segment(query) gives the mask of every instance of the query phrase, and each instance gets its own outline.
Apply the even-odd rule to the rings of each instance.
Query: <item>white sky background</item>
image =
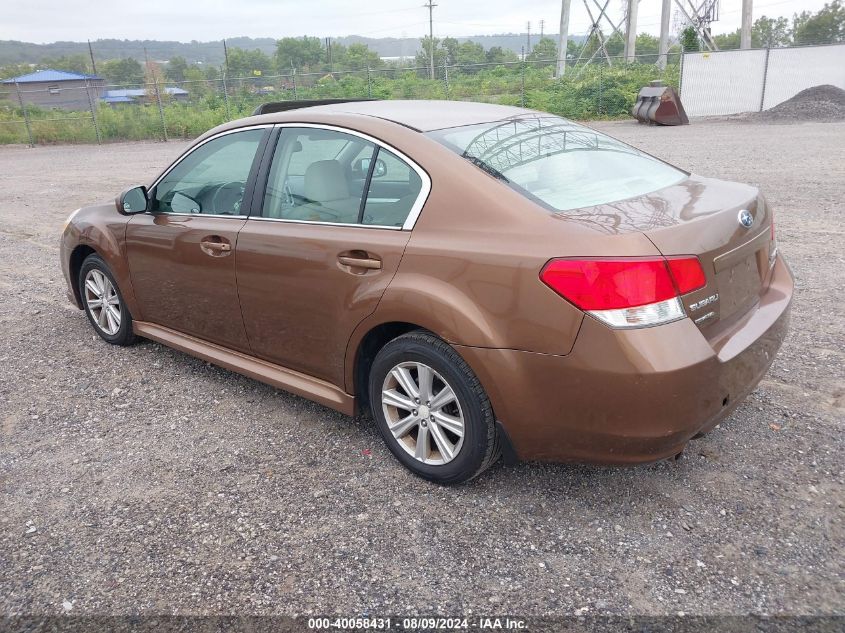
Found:
[[[362,35],[372,37],[421,36],[428,33],[428,10],[422,7],[423,0],[313,0],[309,3],[298,0],[80,0],[3,0],[3,16],[0,22],[0,38],[41,43],[63,40],[80,41],[105,38],[206,41],[238,36],[262,37]],[[532,34],[540,32],[540,20],[545,20],[545,33],[557,33],[560,14],[560,0],[434,0],[439,5],[434,9],[435,35],[440,37],[506,33],[524,33],[530,19]],[[818,11],[826,0],[754,0],[754,16],[789,17],[803,10]],[[721,0],[720,21],[712,25],[713,34],[735,31],[740,25],[742,0]],[[638,32],[659,33],[661,0],[640,0],[638,15]],[[572,0],[570,35],[583,35],[589,30],[589,19],[582,0]],[[625,0],[610,0],[610,14],[616,24],[621,20]]]

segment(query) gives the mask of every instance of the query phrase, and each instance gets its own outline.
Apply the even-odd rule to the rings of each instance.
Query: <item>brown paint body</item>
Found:
[[[356,409],[356,363],[364,336],[380,325],[401,321],[430,330],[454,346],[479,377],[520,458],[625,463],[651,461],[680,452],[690,437],[715,425],[752,390],[768,368],[786,333],[793,277],[769,238],[771,214],[755,187],[692,176],[673,186],[638,198],[557,214],[549,213],[418,131],[526,114],[525,110],[476,104],[448,104],[449,112],[429,102],[375,102],[333,105],[255,117],[221,126],[201,138],[243,125],[302,122],[346,127],[372,136],[409,156],[431,176],[431,192],[412,231],[249,219],[143,214],[122,217],[111,204],[82,209],[62,237],[62,264],[73,301],[80,306],[71,269],[71,253],[80,246],[94,249],[109,263],[140,334],[351,414]],[[707,276],[707,286],[681,298],[690,318],[650,328],[615,331],[574,307],[538,280],[541,268],[553,257],[652,257],[662,255],[698,255]],[[337,259],[352,250],[381,261],[380,270],[351,269]],[[230,253],[206,253],[199,243],[210,236],[232,243]],[[747,208],[755,218],[750,230],[738,225],[737,212]],[[392,103],[404,125],[386,120]],[[697,325],[692,319],[712,313]]]

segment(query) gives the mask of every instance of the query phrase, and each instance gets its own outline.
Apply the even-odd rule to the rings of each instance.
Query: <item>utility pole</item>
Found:
[[[571,0],[562,0],[559,32],[558,41],[558,57],[556,67],[556,77],[561,78],[565,72],[568,37],[568,31],[570,12],[570,6]]]
[[[627,0],[628,6],[626,20],[626,37],[625,41],[624,54],[627,62],[631,62],[635,61],[636,49],[638,0]]]
[[[423,5],[425,7],[429,9],[429,15],[430,31],[429,35],[430,39],[429,45],[430,67],[430,79],[435,80],[435,71],[434,58],[435,60],[434,49],[433,24],[433,8],[439,6],[432,1],[434,0],[428,0],[427,4]]]
[[[527,23],[527,45],[526,50],[529,55],[531,51],[531,23],[529,20]]]
[[[661,27],[659,45],[658,67],[665,70],[668,60],[669,38],[669,27],[671,8],[671,0],[662,0]]]
[[[334,72],[333,71],[332,49],[331,46],[331,38],[326,36],[326,44],[327,60],[330,67],[330,73]]]
[[[92,74],[95,75],[97,74],[96,64],[95,61],[92,46],[90,40],[88,40],[88,44],[89,54],[91,60],[93,72]]]
[[[747,49],[751,48],[752,7],[753,0],[742,0],[742,14],[740,40],[740,49]]]
[[[544,37],[544,20],[541,19],[540,22],[540,39],[541,41]]]

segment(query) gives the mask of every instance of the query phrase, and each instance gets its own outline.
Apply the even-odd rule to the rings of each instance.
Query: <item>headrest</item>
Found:
[[[343,168],[337,160],[324,160],[312,163],[307,167],[304,177],[304,194],[307,199],[316,202],[326,202],[349,198],[349,191]]]

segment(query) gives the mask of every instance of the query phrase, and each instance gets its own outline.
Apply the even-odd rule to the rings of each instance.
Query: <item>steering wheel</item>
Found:
[[[211,207],[216,214],[233,215],[239,215],[245,188],[244,183],[236,181],[231,182],[220,185],[214,193],[211,200]]]

